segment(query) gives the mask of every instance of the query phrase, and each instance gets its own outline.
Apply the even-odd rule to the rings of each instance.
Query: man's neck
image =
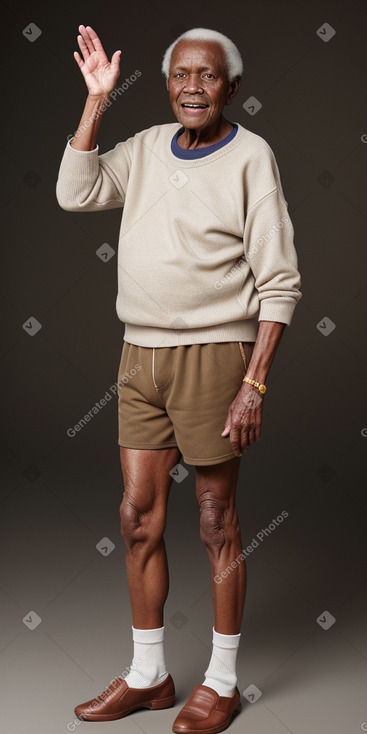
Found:
[[[177,142],[180,147],[189,150],[206,147],[219,142],[229,135],[233,128],[233,125],[222,116],[214,125],[203,130],[198,129],[185,128],[184,132],[178,137]]]

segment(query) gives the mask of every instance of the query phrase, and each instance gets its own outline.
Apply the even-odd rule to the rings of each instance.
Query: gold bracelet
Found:
[[[246,382],[258,388],[258,389],[261,394],[265,394],[265,393],[267,389],[265,385],[258,382],[254,380],[249,378],[245,375],[243,379],[243,382]]]

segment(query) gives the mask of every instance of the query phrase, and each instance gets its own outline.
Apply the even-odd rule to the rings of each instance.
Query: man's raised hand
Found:
[[[89,26],[80,25],[79,28],[80,35],[76,36],[82,56],[82,58],[78,52],[74,52],[74,57],[83,75],[90,96],[94,97],[107,96],[113,91],[120,73],[120,62],[121,50],[116,51],[109,62],[100,40],[95,31]]]

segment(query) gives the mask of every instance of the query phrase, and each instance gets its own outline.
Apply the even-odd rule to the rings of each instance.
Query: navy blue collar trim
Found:
[[[223,139],[217,143],[202,148],[194,149],[187,149],[181,148],[178,144],[177,139],[184,131],[184,127],[181,127],[175,134],[171,142],[171,152],[177,157],[183,159],[196,159],[204,157],[211,154],[230,142],[236,135],[238,128],[238,123],[232,123],[234,126],[231,132]]]

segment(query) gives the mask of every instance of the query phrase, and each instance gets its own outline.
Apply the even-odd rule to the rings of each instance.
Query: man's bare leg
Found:
[[[208,552],[211,568],[211,579],[214,614],[213,640],[212,654],[202,683],[194,688],[189,700],[181,710],[173,723],[173,731],[182,733],[188,731],[221,731],[227,728],[232,718],[241,708],[240,694],[237,687],[236,660],[240,637],[240,630],[245,598],[246,582],[246,571],[244,562],[236,562],[242,551],[241,536],[235,501],[236,487],[241,457],[235,457],[227,461],[216,465],[206,466],[196,466],[196,492],[200,510],[200,534]],[[228,567],[230,571],[226,577],[220,576]],[[230,566],[233,561],[235,567]]]
[[[211,566],[211,579],[215,630],[221,634],[234,635],[240,632],[246,593],[246,562],[238,558],[242,551],[241,532],[236,507],[236,489],[241,457],[235,457],[230,460],[216,465],[206,466],[196,466],[196,492],[200,510],[200,529],[201,537],[207,549]],[[231,568],[226,577],[220,575],[229,567]],[[236,568],[231,567],[232,562],[236,562]]]
[[[143,450],[120,447],[120,457],[124,483],[123,499],[120,506],[121,530],[125,542],[126,558],[126,569],[133,623],[134,628],[149,629],[163,627],[163,611],[168,592],[169,583],[167,559],[163,535],[166,525],[167,503],[172,480],[169,472],[180,460],[181,454],[178,448],[173,448],[154,450]]]
[[[163,646],[163,611],[168,592],[168,568],[163,535],[166,523],[167,502],[172,479],[169,472],[180,460],[181,454],[177,448],[157,450],[139,450],[120,447],[120,454],[124,485],[124,492],[120,508],[121,518],[121,527],[126,549],[126,567],[134,630],[134,655],[132,663],[137,663],[125,678],[118,677],[112,681],[110,687],[99,696],[75,707],[75,714],[83,720],[106,721],[123,718],[142,706],[157,709],[172,706],[175,700],[174,682],[166,669]]]

